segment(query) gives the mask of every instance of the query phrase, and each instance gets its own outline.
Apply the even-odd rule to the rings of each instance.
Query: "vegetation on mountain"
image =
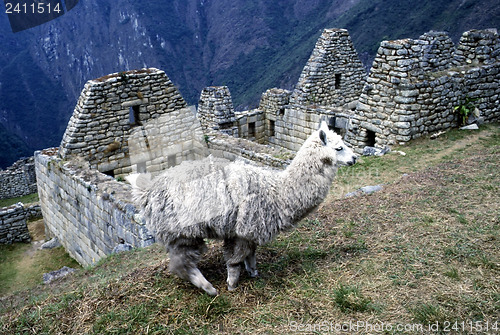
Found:
[[[190,104],[196,104],[202,89],[210,85],[228,85],[237,109],[255,108],[263,91],[271,87],[293,88],[323,28],[347,28],[365,66],[369,68],[379,44],[383,39],[415,38],[430,30],[446,30],[456,43],[463,32],[470,29],[500,28],[500,3],[492,0],[413,1],[409,0],[333,0],[302,1],[294,0],[267,1],[221,0],[217,1],[199,0],[145,1],[122,0],[118,1],[83,1],[62,17],[41,26],[15,34],[11,33],[6,15],[0,16],[0,41],[5,47],[0,58],[0,121],[9,133],[18,135],[30,150],[58,145],[84,83],[88,80],[115,72],[145,67],[156,67],[165,71]],[[17,155],[7,148],[9,158]]]

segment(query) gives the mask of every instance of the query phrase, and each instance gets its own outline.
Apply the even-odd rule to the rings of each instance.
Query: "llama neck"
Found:
[[[299,151],[295,158],[287,169],[282,172],[281,185],[283,192],[281,192],[282,201],[287,217],[284,221],[288,221],[288,225],[293,225],[296,221],[301,219],[320,204],[327,195],[336,173],[336,168],[332,165],[327,165],[319,161],[319,159],[312,155],[313,153]]]

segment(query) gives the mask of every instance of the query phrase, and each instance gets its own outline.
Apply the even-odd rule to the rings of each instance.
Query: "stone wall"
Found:
[[[366,78],[366,73],[351,40],[348,31],[344,29],[325,29],[318,40],[312,53],[300,76],[297,84],[290,98],[290,104],[331,106],[340,107],[358,99]]]
[[[235,127],[235,116],[234,109],[230,92],[227,86],[211,86],[203,89],[200,96],[198,107],[197,116],[204,130],[215,130],[225,133],[229,135],[238,136],[237,131],[237,127]]]
[[[155,174],[169,167],[177,165],[186,160],[191,160],[200,159],[207,156],[208,152],[200,122],[196,119],[194,106],[193,108],[184,108],[173,111],[148,120],[144,121],[142,125],[131,130],[128,139],[130,162],[130,168],[125,167],[119,171],[123,174],[127,174],[131,172],[147,172]]]
[[[267,143],[268,136],[266,136],[266,114],[262,111],[258,109],[246,111],[240,112],[236,112],[235,123],[238,129],[238,137],[248,139],[262,144]]]
[[[457,66],[468,65],[476,66],[481,65],[489,65],[500,61],[500,48],[499,37],[496,29],[487,29],[483,30],[472,30],[464,32],[453,56],[453,65]]]
[[[14,198],[19,197],[37,192],[35,170],[33,157],[19,160],[5,170],[0,171],[0,199]]]
[[[113,175],[129,173],[131,165],[129,151],[128,138],[131,132],[135,131],[148,121],[186,107],[185,101],[164,72],[153,68],[116,73],[93,80],[88,81],[85,85],[63,137],[60,147],[60,157],[65,158],[76,155],[90,162],[91,167]]]
[[[27,220],[37,218],[41,216],[41,210],[39,205],[34,205],[26,207],[20,202],[11,206],[0,208],[0,244],[9,244],[17,242],[30,242],[31,240],[27,225]]]
[[[360,152],[365,145],[381,147],[404,143],[425,134],[456,127],[458,119],[453,108],[464,102],[467,98],[476,99],[475,104],[483,114],[484,119],[488,122],[500,120],[500,85],[500,63],[493,56],[498,57],[499,44],[498,35],[490,31],[482,32],[475,31],[472,38],[470,32],[465,32],[454,55],[450,50],[450,39],[443,33],[427,33],[417,40],[407,39],[382,42],[375,59],[366,84],[360,97],[352,123],[352,130],[348,132],[346,140]]]
[[[118,244],[126,243],[134,247],[144,247],[153,243],[154,239],[146,228],[144,223],[131,201],[131,185],[118,181],[94,169],[89,169],[87,162],[80,160],[63,160],[57,157],[58,152],[57,148],[35,152],[35,161],[41,209],[44,217],[47,238],[57,237],[68,253],[83,266],[93,265],[101,258],[111,253]]]
[[[342,135],[345,128],[348,127],[352,115],[346,110],[330,107],[309,106],[299,105],[287,105],[284,114],[276,120],[276,132],[274,146],[281,147],[294,151],[298,151],[308,136],[318,129],[322,120],[326,121],[331,129]]]
[[[254,164],[282,169],[286,168],[294,156],[294,153],[288,150],[281,148],[275,148],[268,145],[262,145],[246,139],[233,137],[225,134],[218,133],[212,133],[209,137],[208,145],[210,153],[215,156],[227,159],[233,161],[237,159],[242,159],[253,162]]]
[[[261,110],[267,114],[281,115],[284,114],[285,106],[289,104],[290,96],[292,92],[284,89],[275,88],[271,88],[262,94],[258,109]]]

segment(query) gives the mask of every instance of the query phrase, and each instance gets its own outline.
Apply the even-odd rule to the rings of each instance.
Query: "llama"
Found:
[[[134,187],[134,199],[139,206],[148,228],[155,236],[157,241],[165,246],[170,255],[169,270],[212,295],[217,295],[217,291],[198,269],[197,264],[206,247],[204,238],[224,240],[223,252],[227,268],[227,282],[229,290],[235,290],[243,263],[251,277],[257,276],[255,251],[257,246],[270,242],[278,233],[291,228],[320,204],[327,195],[339,165],[353,165],[357,156],[345,145],[340,136],[329,130],[324,121],[321,125],[304,143],[288,167],[282,171],[252,165],[241,161],[231,162],[210,156],[201,161],[185,162],[164,172],[151,181],[150,175],[131,175],[126,178]]]

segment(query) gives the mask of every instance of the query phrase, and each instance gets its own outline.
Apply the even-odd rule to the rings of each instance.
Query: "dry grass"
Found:
[[[344,327],[345,333],[373,334],[432,333],[428,326],[440,326],[437,333],[450,334],[455,321],[460,333],[494,333],[492,322],[499,322],[500,297],[499,230],[500,224],[499,197],[500,173],[498,168],[500,136],[498,125],[491,125],[472,135],[453,132],[437,142],[422,140],[406,148],[408,155],[365,159],[355,168],[366,173],[362,176],[364,185],[385,182],[384,190],[373,195],[337,200],[333,196],[293,231],[282,235],[271,244],[258,249],[260,277],[255,280],[243,275],[239,289],[229,293],[225,288],[225,269],[219,243],[212,243],[200,268],[221,293],[214,298],[169,274],[167,270],[168,261],[162,247],[156,246],[109,257],[94,268],[83,270],[63,281],[0,300],[0,333],[10,334],[73,333],[106,334],[289,334],[299,330],[306,334],[339,333],[335,328]],[[469,321],[485,327],[490,327],[488,332],[470,328]],[[340,184],[350,176],[345,170],[339,177]],[[377,328],[384,325],[385,331],[376,332]]]

